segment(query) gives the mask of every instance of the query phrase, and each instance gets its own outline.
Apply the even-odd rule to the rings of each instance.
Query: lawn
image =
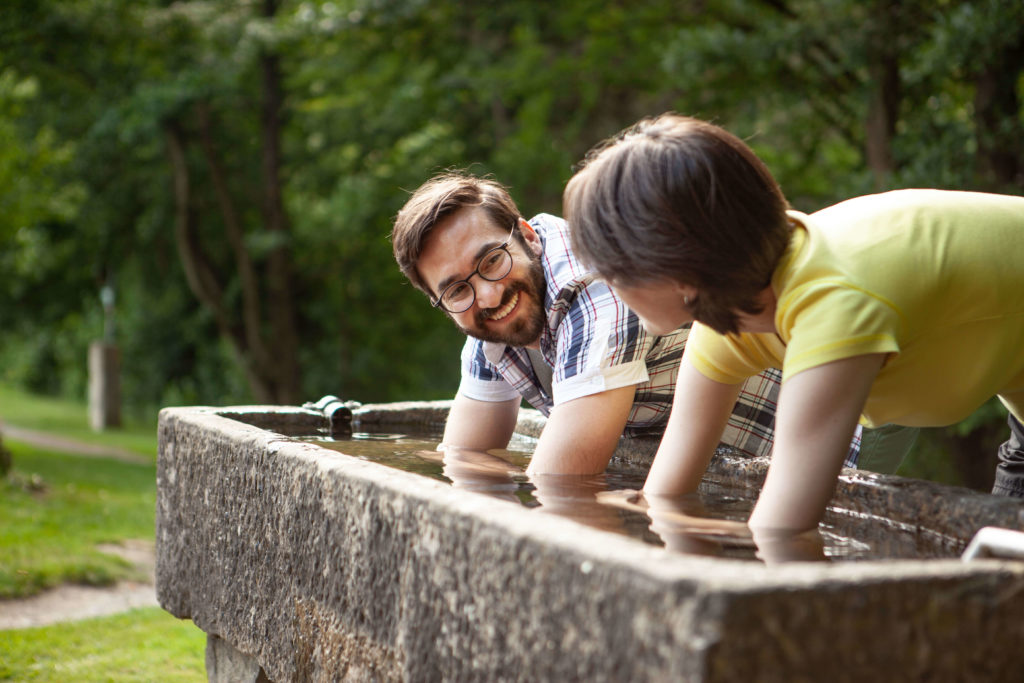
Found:
[[[114,616],[35,628],[0,632],[0,681],[48,682],[57,683],[99,681],[177,683],[206,681],[204,661],[205,635],[188,621],[179,621],[157,607],[135,610]]]
[[[5,435],[3,444],[13,454],[13,469],[0,485],[0,598],[26,597],[65,582],[105,586],[121,579],[140,579],[139,570],[118,557],[99,552],[95,545],[135,539],[154,541],[156,426],[132,425],[122,431],[90,432],[84,405],[31,396],[0,385],[0,419],[6,423],[59,436],[132,451],[147,456],[150,462],[134,463],[98,457],[84,457],[21,443]],[[180,621],[156,607],[108,617],[27,629],[0,631],[0,681],[205,681],[204,666],[205,635],[189,621]]]
[[[130,539],[153,540],[155,533],[155,465],[127,463],[108,459],[69,455],[4,440],[12,455],[14,466],[9,476],[0,482],[0,541],[0,599],[26,596],[65,582],[104,585],[123,578],[137,578],[131,565],[122,559],[96,551],[95,545]]]

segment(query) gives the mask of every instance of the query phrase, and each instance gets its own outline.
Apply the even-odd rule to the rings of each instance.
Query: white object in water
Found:
[[[986,558],[1013,559],[1024,560],[1024,532],[997,527],[983,527],[974,536],[960,558],[964,561]]]

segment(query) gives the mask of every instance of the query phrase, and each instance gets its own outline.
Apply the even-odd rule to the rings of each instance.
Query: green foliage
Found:
[[[206,680],[204,661],[205,634],[189,622],[178,620],[158,608],[136,609],[116,616],[21,630],[5,631],[0,644],[0,681],[63,683],[67,681],[97,681],[186,683]]]
[[[170,120],[196,131],[201,103],[209,113],[212,137],[245,229],[245,245],[259,265],[276,248],[287,249],[294,278],[303,391],[310,399],[329,392],[366,401],[448,397],[456,389],[460,333],[400,278],[386,236],[406,194],[442,168],[467,168],[508,183],[524,215],[560,211],[561,190],[576,163],[591,145],[643,116],[671,109],[713,120],[746,138],[778,177],[795,207],[809,211],[864,192],[909,186],[955,187],[1020,192],[1020,186],[994,176],[985,150],[1007,151],[1022,167],[1021,60],[1012,59],[1024,39],[1024,5],[1008,0],[872,0],[741,0],[542,3],[508,0],[482,5],[451,0],[282,0],[273,18],[260,15],[261,3],[142,0],[14,0],[0,18],[0,258],[1,380],[78,398],[84,394],[86,347],[105,327],[97,291],[106,282],[117,289],[116,329],[123,356],[125,403],[146,410],[164,404],[249,402],[253,396],[237,352],[187,286],[175,239],[175,205],[164,125]],[[270,234],[261,224],[261,55],[276,54],[284,78],[283,195],[291,232]],[[202,244],[225,281],[228,310],[241,309],[242,292],[208,162],[197,144],[186,151]],[[869,125],[886,64],[895,64],[897,80],[885,170],[868,163]],[[986,75],[1010,81],[1017,109],[1005,97],[979,119],[979,82]]]
[[[98,551],[96,545],[130,539],[150,539],[154,538],[155,466],[67,455],[14,443],[7,443],[14,456],[14,468],[7,479],[0,480],[0,518],[5,519],[0,531],[0,599],[29,595],[65,582],[99,585],[109,584],[121,578],[135,578],[133,567],[120,558]]]

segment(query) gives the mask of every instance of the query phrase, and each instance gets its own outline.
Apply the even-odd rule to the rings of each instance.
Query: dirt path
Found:
[[[125,462],[144,464],[152,464],[152,459],[140,454],[114,447],[87,443],[53,435],[48,433],[18,427],[4,422],[0,422],[0,433],[4,438],[16,441],[20,441],[35,446],[81,456],[109,458]]]
[[[155,560],[153,542],[138,540],[116,545],[102,545],[97,547],[101,551],[119,556],[133,563],[146,578],[141,581],[123,581],[109,587],[97,587],[66,584],[33,597],[13,600],[0,600],[0,630],[26,628],[113,614],[139,607],[158,606],[155,593],[154,580]]]
[[[134,540],[115,545],[98,545],[100,551],[119,556],[134,564],[144,581],[122,581],[110,587],[98,587],[66,584],[32,597],[13,600],[0,600],[0,630],[26,628],[114,614],[138,607],[158,606],[154,585],[155,557],[153,540]],[[81,442],[3,423],[0,430],[5,438],[30,444],[35,446],[87,457],[100,457],[141,464],[152,464],[152,459],[126,450]]]

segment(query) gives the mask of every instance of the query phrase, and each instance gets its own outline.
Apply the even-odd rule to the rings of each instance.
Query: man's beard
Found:
[[[500,343],[515,347],[525,347],[538,341],[547,321],[544,299],[546,284],[542,267],[539,259],[531,260],[526,280],[511,282],[504,292],[500,305],[494,308],[478,310],[474,316],[474,328],[466,328],[456,322],[457,326],[466,334],[482,341]],[[517,311],[515,320],[501,331],[491,332],[486,329],[490,316],[513,300],[517,293],[521,295],[518,307],[529,307],[524,311]]]

